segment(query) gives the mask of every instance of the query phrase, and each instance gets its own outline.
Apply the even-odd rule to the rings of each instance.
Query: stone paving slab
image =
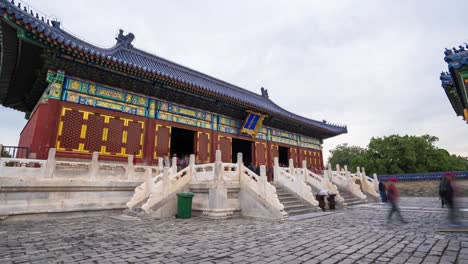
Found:
[[[402,224],[396,221],[387,223],[387,212],[383,210],[372,210],[358,207],[334,212],[326,215],[295,221],[271,221],[240,218],[225,220],[212,220],[198,217],[190,219],[169,219],[159,220],[146,217],[128,221],[113,217],[93,217],[5,223],[0,224],[0,263],[468,263],[468,235],[464,233],[438,233],[433,230],[444,223],[448,223],[446,214],[414,210],[401,212],[409,224]],[[401,206],[414,206],[418,201],[402,199]],[[429,201],[422,207],[429,209],[435,205],[435,201]]]
[[[316,212],[300,215],[296,215],[288,217],[287,220],[292,221],[298,221],[302,220],[315,218],[324,216],[338,212],[334,210],[335,211],[321,212]]]

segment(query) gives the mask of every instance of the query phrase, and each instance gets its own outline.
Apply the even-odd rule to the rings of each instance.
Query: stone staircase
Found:
[[[366,202],[366,200],[365,199],[361,199],[355,196],[350,192],[346,189],[341,187],[338,187],[338,191],[339,191],[341,196],[343,197],[344,201],[343,205],[346,206],[352,206],[356,205],[365,204]]]
[[[276,193],[281,203],[284,207],[284,210],[287,212],[289,216],[300,215],[306,214],[319,211],[318,209],[312,205],[308,204],[304,201],[298,197],[292,192],[280,184],[275,182],[274,186],[276,187]]]

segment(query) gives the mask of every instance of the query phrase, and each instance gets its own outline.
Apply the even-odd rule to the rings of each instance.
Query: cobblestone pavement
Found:
[[[314,218],[298,221],[267,221],[237,218],[228,220],[211,220],[203,218],[157,220],[148,218],[114,217],[109,216],[22,222],[13,222],[0,224],[0,263],[20,263],[24,262],[41,263],[121,263],[125,262],[146,263],[342,263],[468,263],[468,233],[438,233],[433,230],[446,222],[447,212],[440,208],[437,199],[402,198],[401,206],[403,215],[410,223],[404,224],[395,221],[388,224],[386,219],[387,213],[383,208],[376,205],[341,210],[325,215],[317,212]]]

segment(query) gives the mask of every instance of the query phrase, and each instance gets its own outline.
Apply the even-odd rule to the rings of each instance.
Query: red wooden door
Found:
[[[221,156],[222,162],[228,162],[228,163],[232,162],[232,139],[231,137],[218,135],[218,149],[221,150]]]
[[[155,139],[154,158],[156,159],[159,157],[166,157],[164,156],[170,157],[170,144],[171,128],[170,126],[158,125],[160,124],[156,125],[155,135]]]
[[[210,139],[210,133],[206,132],[197,132],[196,145],[196,158],[198,162],[203,163],[209,163],[210,161],[211,144]]]

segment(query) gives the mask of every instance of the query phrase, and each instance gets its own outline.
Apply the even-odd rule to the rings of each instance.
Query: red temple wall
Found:
[[[171,127],[176,127],[195,131],[194,153],[197,163],[207,163],[215,161],[215,150],[220,149],[222,153],[222,162],[232,162],[232,138],[248,139],[230,134],[171,122],[138,116],[89,106],[49,99],[46,103],[40,103],[21,133],[19,145],[29,147],[31,153],[36,153],[36,158],[46,160],[49,148],[57,147],[57,157],[89,159],[94,151],[100,152],[100,160],[126,161],[129,155],[134,155],[137,163],[157,164],[157,157],[170,156],[171,136]],[[304,158],[310,166],[323,166],[322,154],[320,150],[312,150],[263,140],[255,139],[252,143],[252,161],[255,166],[265,165],[271,168],[273,164],[273,158],[278,156],[278,147],[283,146],[289,148],[289,158],[293,159],[295,167],[302,166],[301,162]],[[267,171],[270,177],[271,172]]]
[[[34,144],[34,137],[37,126],[37,121],[39,118],[40,112],[43,108],[43,104],[40,104],[35,112],[30,117],[22,131],[20,135],[19,143],[18,146],[21,147],[30,147],[30,153],[35,153],[30,156],[33,158],[36,156],[37,150],[37,144]],[[17,157],[20,158],[29,158],[27,157]]]
[[[56,146],[54,139],[57,129],[58,122],[57,117],[59,114],[59,101],[55,100],[51,100],[39,104],[26,124],[20,135],[19,144],[20,147],[29,147],[30,151],[30,157],[34,157],[38,159],[47,159],[49,149]]]

